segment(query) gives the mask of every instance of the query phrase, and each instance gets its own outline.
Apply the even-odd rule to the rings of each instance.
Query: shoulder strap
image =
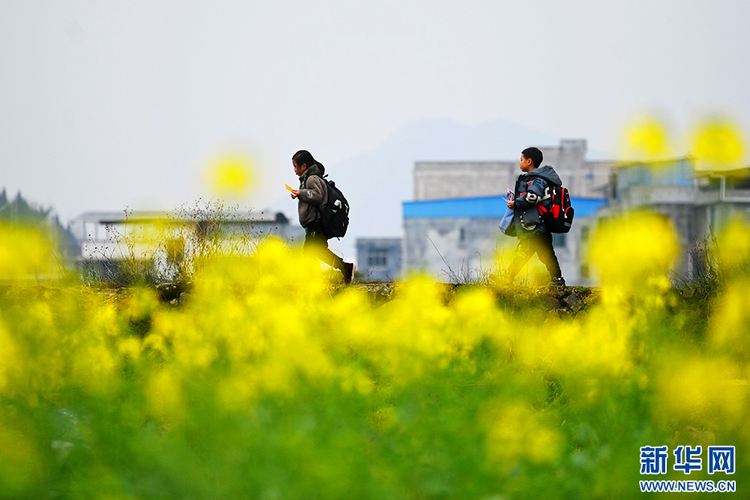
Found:
[[[534,176],[528,181],[527,185],[531,183],[533,180],[537,179],[541,179],[548,185],[552,187],[557,186],[558,186],[562,187],[562,183],[558,185],[559,184],[555,184],[551,181],[550,180],[540,176]]]
[[[324,175],[316,174],[310,174],[303,179],[301,187],[302,189],[306,189],[306,183],[310,176],[316,176],[322,179],[327,189],[327,185],[329,181],[326,178],[328,174],[322,174]]]

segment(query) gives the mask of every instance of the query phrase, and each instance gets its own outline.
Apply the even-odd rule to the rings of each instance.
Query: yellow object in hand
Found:
[[[292,189],[289,185],[285,184],[285,186],[288,191],[292,192],[294,191],[293,188]]]

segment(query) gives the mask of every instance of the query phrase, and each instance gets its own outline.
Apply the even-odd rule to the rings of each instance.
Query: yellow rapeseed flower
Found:
[[[698,125],[691,136],[691,149],[698,162],[712,169],[717,170],[740,168],[745,166],[746,156],[745,140],[739,127],[730,120],[723,118],[719,118],[706,121]]]
[[[167,348],[164,337],[161,335],[152,333],[143,340],[142,347],[144,349],[149,349],[153,351],[161,353],[165,353]]]
[[[23,492],[30,486],[41,480],[43,476],[43,468],[42,455],[30,438],[28,426],[23,432],[8,423],[0,420],[0,483],[3,495],[9,498],[18,498],[25,497],[25,495],[17,496],[19,492]]]
[[[679,244],[673,226],[667,217],[658,214],[641,211],[627,213],[617,216],[597,229],[588,252],[588,259],[597,270],[602,285],[611,289],[619,287],[628,290],[645,289],[649,283],[658,285],[662,289],[665,282],[662,278],[654,281],[654,277],[665,277],[678,254]]]
[[[95,340],[83,343],[77,347],[73,353],[72,360],[72,370],[73,380],[83,388],[97,395],[103,395],[113,390],[118,382],[117,371],[121,362],[120,356],[113,353],[104,341]]]
[[[748,308],[748,290],[750,286],[750,279],[745,279],[732,282],[724,292],[716,298],[716,308],[710,323],[709,338],[712,346],[722,352],[728,353],[744,363],[750,363],[750,308]]]
[[[209,168],[208,175],[209,184],[215,194],[221,196],[226,196],[240,198],[245,197],[253,186],[256,176],[255,172],[256,168],[254,162],[250,156],[241,152],[232,152],[221,155],[212,162]]]
[[[143,347],[141,342],[139,338],[133,337],[128,337],[118,342],[117,348],[119,353],[123,356],[127,358],[133,359],[137,359],[140,355]]]
[[[660,120],[653,116],[645,116],[633,122],[626,130],[623,136],[622,155],[627,158],[646,161],[662,159],[670,154],[670,144],[668,129],[666,125]]]
[[[0,280],[34,280],[32,281],[55,279],[59,276],[54,257],[54,247],[48,238],[35,228],[19,224],[0,223]]]
[[[743,371],[724,358],[713,358],[702,356],[663,353],[655,382],[657,390],[657,403],[660,408],[658,414],[665,422],[671,420],[684,420],[691,421],[709,412],[719,414],[724,425],[736,425],[746,419],[747,388],[734,382],[744,376]]]
[[[423,376],[426,372],[436,369],[444,368],[450,360],[451,349],[446,337],[451,333],[445,326],[451,315],[450,311],[444,303],[443,286],[424,276],[415,276],[401,286],[395,298],[380,308],[381,320],[380,335],[373,339],[373,349],[369,352],[376,357],[385,371],[399,383],[407,384]]]
[[[451,305],[453,312],[451,319],[451,337],[449,341],[459,350],[470,351],[485,337],[491,337],[507,329],[507,321],[505,317],[496,306],[496,298],[487,288],[476,288],[460,294],[453,300]]]
[[[154,290],[142,286],[132,289],[128,302],[129,319],[132,321],[140,321],[149,318],[158,306],[159,304],[159,299]]]
[[[335,296],[331,305],[324,316],[324,320],[330,327],[330,333],[338,332],[339,337],[330,339],[328,344],[332,349],[337,348],[339,353],[344,353],[350,345],[365,349],[378,339],[376,339],[381,333],[373,310],[364,291],[356,288],[350,287]]]
[[[176,423],[182,420],[185,414],[185,410],[184,394],[181,377],[173,367],[165,367],[152,375],[147,383],[146,390],[146,397],[151,411],[154,416],[164,421],[172,423]]]
[[[215,337],[208,335],[193,323],[188,321],[177,322],[178,328],[173,332],[172,341],[172,347],[176,360],[185,366],[192,366],[200,368],[206,368],[217,358],[218,354],[215,341]],[[177,316],[188,320],[185,315]]]
[[[510,470],[521,460],[526,460],[538,464],[551,464],[559,458],[563,445],[563,438],[559,430],[547,424],[541,416],[522,403],[514,403],[500,405],[492,409],[485,415],[486,437],[486,448],[488,460],[497,467],[506,472]]]
[[[583,321],[569,321],[550,324],[545,328],[526,331],[516,341],[518,359],[533,369],[542,368],[559,374],[608,375],[621,375],[631,369],[630,345],[632,330],[632,323],[626,316],[604,307],[593,310]]]
[[[719,235],[716,242],[716,252],[721,270],[731,277],[730,273],[750,264],[750,225],[747,219],[744,215],[738,214],[731,218]]]
[[[350,366],[342,366],[337,368],[338,373],[341,378],[341,387],[345,392],[356,391],[360,394],[365,395],[370,394],[374,388],[374,384],[370,377],[361,369],[356,369]]]
[[[10,383],[18,369],[17,350],[15,343],[0,317],[0,395],[4,393],[9,387]]]
[[[244,367],[233,374],[222,378],[219,382],[216,393],[216,400],[219,407],[226,411],[247,411],[254,402],[258,394],[258,387],[250,367]]]

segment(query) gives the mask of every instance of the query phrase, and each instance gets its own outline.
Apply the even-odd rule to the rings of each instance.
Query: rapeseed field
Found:
[[[214,255],[196,269],[192,288],[178,304],[162,301],[153,286],[132,286],[114,292],[58,279],[51,245],[34,230],[4,225],[0,234],[0,498],[131,499],[496,499],[640,498],[640,480],[736,481],[737,496],[750,487],[750,430],[750,315],[749,298],[750,226],[738,218],[719,235],[714,251],[720,284],[708,299],[687,299],[670,284],[670,268],[681,250],[669,224],[653,214],[625,214],[597,232],[588,257],[601,280],[600,301],[582,312],[561,317],[542,306],[505,307],[502,295],[528,293],[526,288],[498,290],[488,285],[462,286],[455,293],[421,275],[400,283],[392,300],[376,303],[357,287],[335,289],[316,259],[270,239],[249,256]],[[735,446],[731,475],[725,463],[709,464],[709,446]],[[667,448],[664,472],[653,472],[654,462],[651,448]],[[680,446],[703,449],[691,462],[675,454]],[[689,474],[673,466],[701,461]]]

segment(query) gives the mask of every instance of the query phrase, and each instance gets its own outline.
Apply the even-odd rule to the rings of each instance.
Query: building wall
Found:
[[[521,173],[519,168],[520,152],[518,160],[491,162],[416,162],[414,176],[414,200],[427,200],[504,195],[508,188],[513,189],[517,176]],[[553,166],[570,192],[577,197],[601,198],[609,181],[609,175],[613,162],[594,162],[586,161],[586,140],[562,140],[558,147],[540,147],[544,157],[543,164]]]
[[[499,250],[502,244],[498,239],[500,218],[482,218],[465,217],[461,218],[408,218],[404,220],[405,237],[405,256],[407,270],[424,272],[442,281],[450,282],[471,281],[493,266],[495,250]]]
[[[422,271],[442,281],[449,282],[459,282],[472,281],[486,277],[488,273],[499,271],[494,262],[498,254],[505,263],[513,257],[518,239],[503,235],[498,228],[500,218],[469,217],[447,218],[405,218],[404,223],[406,237],[404,247],[406,268],[412,271]],[[595,221],[593,217],[577,217],[570,232],[564,235],[555,235],[556,242],[564,239],[564,246],[556,246],[555,251],[566,281],[570,285],[591,285],[591,278],[582,264],[582,257],[585,253],[590,224]]]
[[[664,215],[672,222],[682,251],[672,270],[677,277],[691,278],[701,267],[701,257],[696,252],[696,248],[706,243],[733,214],[740,213],[750,216],[750,190],[743,189],[748,181],[747,172],[734,174],[731,181],[721,179],[727,172],[703,172],[696,170],[695,162],[690,156],[654,163],[635,163],[619,166],[613,170],[608,203],[598,216],[605,218],[627,210],[644,209]],[[721,192],[722,182],[727,182],[737,189]],[[658,249],[658,235],[654,235],[654,241],[647,243]]]
[[[429,200],[472,197],[491,196],[505,194],[507,189],[514,187],[515,178],[519,172],[517,163],[507,162],[417,162],[415,166],[414,179],[414,200]]]
[[[357,271],[362,274],[363,281],[392,281],[401,278],[402,264],[402,238],[358,238],[356,242],[357,254]]]

